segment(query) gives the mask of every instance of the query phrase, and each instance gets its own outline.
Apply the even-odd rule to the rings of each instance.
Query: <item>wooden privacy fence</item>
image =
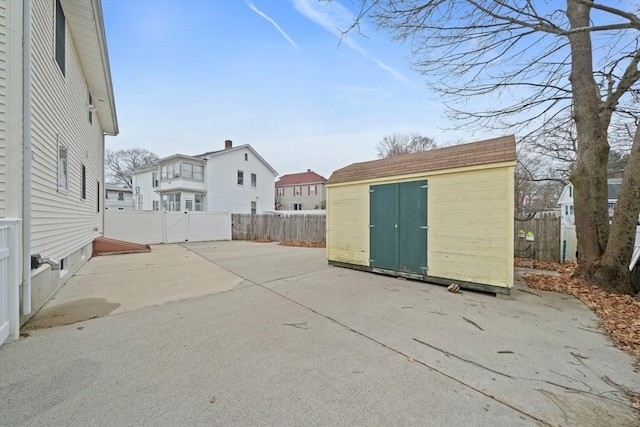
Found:
[[[514,256],[528,258],[533,258],[541,261],[552,262],[561,262],[560,234],[560,218],[552,214],[544,214],[539,217],[527,216],[515,216],[514,243]]]
[[[261,240],[290,241],[325,242],[326,219],[326,215],[294,215],[283,217],[276,215],[262,214],[258,215],[244,214],[232,214],[232,240]]]

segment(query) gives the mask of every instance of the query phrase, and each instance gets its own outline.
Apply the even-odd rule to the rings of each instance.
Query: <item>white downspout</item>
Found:
[[[31,0],[24,0],[23,5],[23,127],[23,193],[22,214],[23,220],[22,235],[23,257],[23,305],[22,307],[23,315],[27,315],[31,314],[31,204],[31,181],[32,159],[31,132],[31,34],[32,30],[31,25]]]

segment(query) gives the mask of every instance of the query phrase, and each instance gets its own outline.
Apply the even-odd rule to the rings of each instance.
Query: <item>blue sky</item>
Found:
[[[443,118],[444,109],[437,96],[425,89],[424,78],[408,67],[408,47],[389,40],[387,35],[365,22],[362,31],[366,37],[353,33],[341,42],[335,27],[346,28],[358,6],[349,0],[325,2],[309,0],[102,0],[120,131],[120,136],[106,140],[108,149],[145,148],[162,157],[177,153],[194,154],[223,148],[225,139],[232,139],[235,145],[249,143],[282,175],[311,169],[327,177],[334,170],[354,162],[375,159],[375,144],[388,134],[417,132],[435,138],[440,144],[476,140],[498,135],[446,130],[454,126]]]

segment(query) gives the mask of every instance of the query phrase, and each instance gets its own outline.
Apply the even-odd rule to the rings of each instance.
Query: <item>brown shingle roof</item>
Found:
[[[308,169],[307,172],[292,174],[283,175],[275,184],[276,187],[303,184],[308,184],[323,183],[327,181],[327,179],[316,173]]]
[[[392,157],[383,159],[352,164],[333,172],[326,184],[332,184],[424,172],[510,161],[516,161],[515,137],[511,135],[482,141],[435,149],[423,152]]]

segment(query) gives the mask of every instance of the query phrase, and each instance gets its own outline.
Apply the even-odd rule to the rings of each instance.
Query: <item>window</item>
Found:
[[[65,47],[66,27],[64,11],[63,11],[60,0],[56,0],[55,23],[56,21],[55,30],[55,59],[64,77],[65,74]]]
[[[102,196],[101,193],[100,187],[100,183],[101,182],[97,181],[97,198],[96,196],[97,204],[97,213],[101,212],[100,211],[100,200]]]
[[[256,188],[257,186],[257,175],[253,173],[251,175],[251,188]]]
[[[284,197],[285,193],[285,189],[284,187],[281,187],[277,188],[277,196],[280,197]]]
[[[251,201],[251,214],[256,214],[256,207],[257,205],[256,201]]]
[[[158,211],[159,209],[159,201],[157,200],[153,200],[152,204],[152,208],[154,211]]]
[[[571,198],[573,197],[572,192],[572,186],[569,186],[569,197]]]
[[[301,196],[302,194],[301,186],[298,186],[294,187],[294,196]]]
[[[180,193],[173,193],[166,195],[166,199],[163,202],[164,209],[170,211],[180,211]]]
[[[182,177],[185,178],[189,179],[193,179],[193,164],[189,163],[183,163],[182,166]]]
[[[290,209],[293,210],[297,211],[298,210],[302,210],[302,204],[300,203],[291,203],[290,205]]]
[[[569,208],[566,204],[565,206],[565,215],[568,215],[569,213]]]
[[[192,200],[188,199],[190,200],[185,200],[185,210],[190,211],[194,210],[193,209],[193,200]]]
[[[572,205],[569,206],[569,211],[570,215],[573,215],[574,213],[574,206]]]
[[[158,186],[158,172],[153,172],[152,175],[152,186],[153,188],[157,188]]]
[[[80,256],[81,260],[87,259],[86,258],[87,251],[86,246],[82,246],[80,250]]]
[[[174,178],[180,178],[180,163],[175,163],[164,165],[161,166],[161,178],[162,180],[166,180]]]
[[[311,195],[316,195],[317,193],[317,187],[316,185],[312,185],[308,187],[308,194]]]
[[[88,96],[88,120],[91,125],[92,123],[92,115],[94,107],[93,105],[91,93],[89,91]]]
[[[194,180],[203,181],[204,179],[204,166],[202,165],[193,165],[193,178]]]
[[[118,201],[124,201],[124,192],[118,192]]]
[[[182,163],[182,177],[188,179],[192,179],[200,181],[204,180],[203,166],[189,163]]]
[[[68,261],[67,258],[62,258],[60,261],[60,277],[62,277],[69,273],[68,265]]]
[[[66,146],[59,142],[58,149],[58,191],[68,192],[68,150]]]
[[[204,195],[202,194],[195,194],[194,198],[195,202],[195,210],[198,211],[204,211]]]
[[[243,171],[238,171],[237,174],[237,184],[239,185],[243,185],[243,181],[244,177]]]
[[[248,154],[246,153],[245,152],[244,157],[245,161],[248,161]]]
[[[86,169],[85,165],[82,165],[81,170],[81,196],[83,200],[86,200]]]

